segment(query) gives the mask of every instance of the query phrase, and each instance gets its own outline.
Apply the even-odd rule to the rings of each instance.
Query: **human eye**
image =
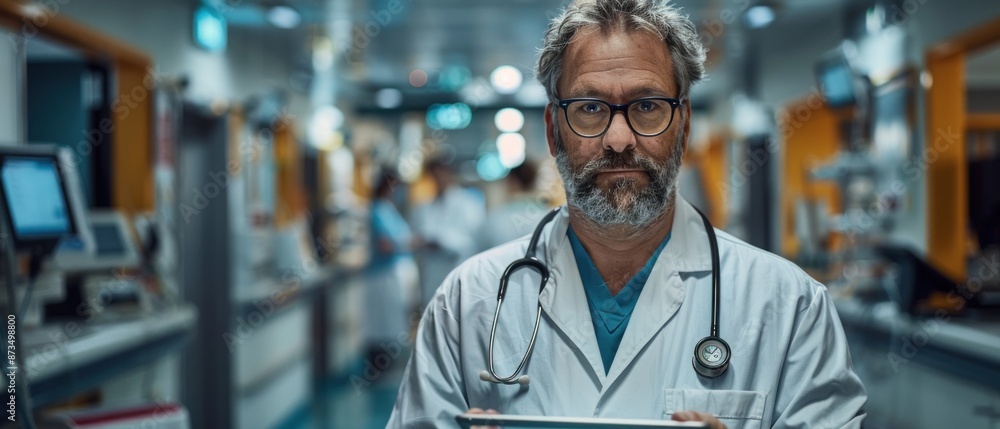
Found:
[[[636,103],[636,107],[638,111],[645,112],[649,112],[657,110],[661,106],[654,100],[641,100]]]
[[[590,101],[582,102],[580,107],[580,111],[584,113],[598,113],[602,111],[604,107],[601,103]]]

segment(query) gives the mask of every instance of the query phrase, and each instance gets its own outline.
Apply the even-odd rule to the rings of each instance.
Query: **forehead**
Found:
[[[652,95],[677,96],[677,89],[674,80],[670,52],[665,43],[653,33],[643,30],[626,31],[618,30],[603,31],[592,26],[580,29],[567,47],[563,57],[563,69],[558,84],[559,96],[563,98],[590,96],[630,99],[639,96]]]

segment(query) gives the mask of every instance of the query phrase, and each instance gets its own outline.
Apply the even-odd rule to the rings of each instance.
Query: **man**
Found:
[[[506,203],[490,211],[480,229],[479,240],[479,250],[486,250],[508,242],[531,233],[538,222],[549,211],[549,205],[537,195],[536,186],[536,178],[538,174],[538,169],[532,160],[526,160],[521,164],[511,169],[505,180],[507,191],[509,198]]]
[[[413,218],[413,227],[418,243],[417,254],[420,262],[421,292],[421,305],[426,304],[451,270],[475,253],[477,249],[477,234],[485,216],[485,208],[482,200],[474,196],[471,191],[459,187],[455,182],[452,166],[442,154],[430,158],[426,165],[426,170],[435,184],[436,195],[433,200],[415,210]]]
[[[499,280],[508,263],[525,256],[529,241],[524,238],[473,257],[449,275],[424,315],[389,427],[454,427],[454,416],[470,409],[487,409],[504,414],[694,420],[707,422],[714,428],[860,428],[867,395],[853,370],[843,331],[825,288],[788,261],[752,247],[723,232],[717,232],[720,259],[719,334],[732,347],[728,370],[713,378],[692,369],[695,345],[710,332],[713,292],[712,260],[707,231],[696,209],[676,196],[676,179],[689,132],[691,109],[687,98],[691,85],[703,76],[704,50],[690,21],[671,6],[647,0],[598,0],[571,5],[549,25],[536,73],[552,100],[545,118],[550,152],[556,157],[569,203],[544,229],[535,255],[547,264],[552,276],[539,295],[539,275],[525,269],[512,276],[505,296],[492,352],[496,375],[504,377],[515,372],[529,343],[538,306],[543,310],[536,343],[522,372],[527,384],[499,384],[479,378],[487,363]]]

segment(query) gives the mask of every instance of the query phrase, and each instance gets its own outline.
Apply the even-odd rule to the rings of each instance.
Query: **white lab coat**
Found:
[[[426,305],[447,275],[463,261],[473,255],[477,249],[477,238],[480,226],[485,218],[485,208],[482,201],[474,197],[471,192],[456,186],[451,186],[441,196],[415,210],[412,223],[415,233],[424,240],[435,241],[441,246],[439,250],[420,250],[416,253],[420,263],[421,303]]]
[[[715,379],[700,377],[691,366],[694,347],[710,331],[711,263],[708,240],[701,218],[685,200],[678,199],[670,240],[661,253],[641,294],[608,375],[604,370],[586,298],[567,233],[568,217],[565,209],[545,229],[538,256],[549,263],[552,278],[539,296],[536,275],[522,270],[511,281],[502,310],[494,354],[498,375],[507,376],[516,368],[528,343],[539,301],[544,311],[537,343],[524,372],[530,377],[530,385],[499,385],[479,380],[484,368],[499,279],[508,263],[524,256],[528,241],[526,237],[473,257],[449,275],[424,314],[388,428],[455,427],[454,416],[475,407],[522,415],[578,416],[667,419],[676,411],[693,410],[714,414],[730,428],[858,428],[864,418],[865,391],[853,369],[843,329],[825,287],[786,260],[753,247],[725,233],[717,232],[721,257],[720,336],[732,346],[729,372]]]

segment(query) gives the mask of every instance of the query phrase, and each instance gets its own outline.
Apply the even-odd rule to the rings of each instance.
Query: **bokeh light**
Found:
[[[503,108],[498,111],[495,116],[495,126],[502,132],[511,133],[520,131],[524,124],[524,117],[521,111],[515,108]]]
[[[522,83],[522,73],[515,67],[508,65],[502,65],[493,70],[490,77],[491,84],[496,92],[502,94],[513,94],[519,89]]]
[[[422,87],[427,84],[428,78],[427,74],[424,70],[416,69],[410,72],[409,79],[409,83],[414,87],[418,88]]]

